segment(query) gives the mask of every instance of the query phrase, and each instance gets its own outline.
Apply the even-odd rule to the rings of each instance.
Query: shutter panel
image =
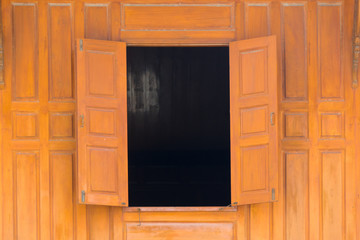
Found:
[[[126,44],[121,42],[116,42],[84,39],[77,42],[77,107],[78,151],[78,198],[80,203],[101,205],[124,206],[128,205],[127,148],[127,100],[126,77]]]
[[[278,129],[277,124],[277,72],[276,39],[274,35],[267,37],[238,41],[230,43],[230,105],[231,139],[231,159],[232,203],[235,205],[269,202],[277,200],[278,192],[278,150],[277,133]]]

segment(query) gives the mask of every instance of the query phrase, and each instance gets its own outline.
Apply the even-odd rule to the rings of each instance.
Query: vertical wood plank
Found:
[[[16,207],[14,208],[15,222],[15,239],[20,240],[36,240],[40,239],[39,226],[39,188],[39,162],[38,153],[34,152],[15,152],[13,156],[14,166],[14,183],[15,193],[14,204]]]
[[[324,3],[320,2],[318,5],[317,15],[318,15],[317,25],[318,29],[318,46],[319,68],[318,72],[319,76],[319,96],[321,100],[332,99],[343,99],[344,95],[342,60],[342,41],[343,21],[342,4],[341,2],[329,3]]]
[[[100,206],[90,206],[90,204],[87,208],[87,223],[88,239],[91,240],[110,240],[111,233],[110,232],[110,223],[111,225],[110,216],[110,207]]]
[[[322,170],[321,177],[322,175],[321,184],[321,200],[322,222],[321,224],[322,228],[321,235],[323,240],[330,239],[344,239],[344,153],[341,151],[327,151],[321,153]]]
[[[306,40],[307,36],[306,31],[306,11],[305,4],[301,3],[282,3],[281,8],[282,42],[284,74],[283,75],[283,98],[289,100],[307,100],[307,51]]]
[[[318,137],[318,118],[316,102],[317,102],[318,86],[317,82],[318,80],[317,46],[317,28],[316,24],[317,18],[317,2],[308,2],[308,21],[307,28],[308,38],[307,45],[309,49],[308,72],[309,84],[308,88],[309,92],[309,103],[308,107],[309,113],[309,133],[309,139],[313,139],[315,142]],[[309,239],[319,239],[320,204],[320,181],[319,177],[320,169],[320,164],[317,146],[316,142],[309,148]]]
[[[74,87],[72,71],[73,63],[72,59],[73,41],[72,7],[70,3],[59,4],[55,3],[50,3],[48,7],[48,23],[49,59],[49,100],[72,100],[74,97]]]
[[[271,239],[270,236],[270,228],[271,228],[270,224],[271,220],[270,221],[271,211],[271,204],[267,203],[263,203],[265,204],[254,204],[250,205],[250,210],[249,239],[253,240],[267,240]]]
[[[111,8],[110,12],[111,10],[111,38],[109,38],[113,41],[120,41],[121,39],[121,7],[120,3],[116,2],[112,2],[110,8]]]
[[[3,89],[4,85],[5,87],[4,76],[4,62],[3,45],[3,24],[2,15],[3,17],[2,10],[2,5],[3,5],[0,1],[0,89]],[[0,233],[1,235],[1,231],[0,229]]]
[[[113,233],[111,237],[112,240],[123,240],[124,231],[123,212],[123,208],[119,207],[112,207],[111,212],[112,210],[112,233]]]
[[[48,24],[47,20],[48,6],[47,2],[38,2],[38,21],[42,23],[38,27],[38,43],[39,57],[37,66],[39,70],[38,72],[39,102],[39,126],[41,126],[39,130],[39,139],[42,144],[39,147],[40,152],[39,165],[40,203],[40,239],[50,239],[50,233],[51,210],[50,203],[50,178],[48,141],[49,139],[49,125],[47,105],[48,103],[48,53],[47,36]]]
[[[109,5],[107,4],[97,3],[95,4],[85,3],[84,8],[85,26],[84,24],[85,34],[85,38],[104,40],[110,40],[111,36],[111,28],[109,12],[110,12]]]
[[[75,213],[74,217],[75,219],[75,240],[87,240],[87,205],[78,204],[77,198],[75,193],[74,195]],[[84,27],[85,23],[84,10],[84,2],[75,1],[74,4],[74,38],[76,39],[80,38],[84,38]],[[74,174],[78,171],[77,160],[77,153],[75,153]],[[77,189],[76,182],[74,182],[73,188],[74,190],[73,194]],[[73,51],[73,56],[75,55],[75,51]],[[75,177],[75,174],[72,176]],[[74,80],[76,81],[76,78]]]
[[[11,112],[10,107],[12,98],[11,83],[13,70],[13,49],[12,51],[13,43],[13,25],[12,21],[13,13],[13,7],[10,1],[2,1],[2,10],[4,22],[4,26],[8,26],[7,28],[3,28],[4,32],[4,55],[8,57],[4,59],[4,67],[10,70],[3,72],[8,86],[1,92],[3,97],[0,97],[2,114],[1,115],[1,121],[3,132],[1,135],[2,149],[1,153],[2,187],[2,225],[2,239],[14,239],[14,198],[13,200],[14,193],[13,188],[14,184],[13,177],[13,153],[10,146],[12,125],[11,118]]]
[[[286,204],[285,208],[286,222],[286,240],[304,240],[308,239],[308,154],[305,152],[286,152],[285,155],[285,169],[286,173],[285,180],[285,200]]]
[[[248,238],[248,221],[247,206],[239,206],[237,210],[237,214],[236,231],[236,240],[247,240]]]
[[[270,26],[270,8],[269,3],[264,3],[248,2],[246,3],[245,4],[245,38],[253,38],[265,36],[269,35],[271,31]]]
[[[74,235],[74,225],[73,227],[74,220],[73,187],[73,153],[65,152],[52,152],[50,155],[50,181],[51,221],[51,240],[58,240],[63,239],[72,240]]]
[[[38,42],[37,44],[38,36],[38,30],[37,21],[38,13],[37,4],[33,3],[13,3],[12,15],[13,41],[13,80],[13,100],[18,101],[34,101],[38,100]]]

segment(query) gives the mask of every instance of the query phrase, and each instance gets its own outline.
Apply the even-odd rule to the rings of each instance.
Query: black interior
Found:
[[[128,120],[129,168],[129,206],[224,206],[230,204],[230,167],[229,92],[229,56],[227,47],[127,47],[128,86]]]

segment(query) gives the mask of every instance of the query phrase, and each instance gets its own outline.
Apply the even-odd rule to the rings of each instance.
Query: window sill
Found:
[[[124,210],[126,212],[138,212],[140,208],[141,213],[142,212],[220,212],[218,211],[225,212],[235,212],[237,211],[237,207],[229,207],[223,206],[225,207],[218,206],[220,207],[125,207]]]

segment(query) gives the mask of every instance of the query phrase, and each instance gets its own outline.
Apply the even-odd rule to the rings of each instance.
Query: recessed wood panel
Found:
[[[51,229],[52,239],[57,240],[63,239],[72,240],[74,235],[73,233],[74,229],[74,219],[73,221],[74,213],[73,182],[73,161],[74,155],[70,152],[50,152],[50,179],[51,209]]]
[[[15,199],[14,197],[15,233],[16,239],[23,240],[38,240],[39,236],[39,170],[38,153],[34,152],[15,152],[13,157],[14,169],[14,183]]]
[[[39,138],[39,129],[38,118],[38,114],[34,112],[14,112],[13,115],[12,128],[13,126],[13,139],[32,139],[34,140]]]
[[[33,3],[12,3],[12,47],[13,55],[12,70],[13,68],[12,77],[12,98],[16,101],[36,101],[38,98],[38,44],[37,13],[37,4]]]
[[[241,192],[249,192],[257,190],[262,190],[266,191],[268,187],[268,163],[269,165],[268,158],[269,154],[267,144],[262,146],[258,146],[246,148],[242,148],[241,161],[240,170],[241,168]]]
[[[74,113],[70,112],[60,112],[56,113],[50,113],[49,121],[51,122],[49,124],[50,130],[49,129],[50,139],[54,140],[67,139],[72,139],[75,137],[74,124]]]
[[[85,34],[85,38],[94,39],[105,40],[110,39],[111,33],[110,31],[111,27],[110,21],[109,6],[108,4],[86,3],[84,7],[85,8],[84,12],[85,18],[84,24]]]
[[[100,135],[111,135],[115,136],[116,134],[116,110],[106,109],[101,109],[89,108],[87,114],[88,118],[89,118],[88,122],[89,128],[89,134]]]
[[[254,50],[246,51],[240,53],[240,67],[239,65],[241,75],[240,79],[242,80],[240,85],[241,89],[240,91],[242,95],[251,95],[265,93],[267,92],[267,77],[265,69],[267,68],[267,54],[266,49],[258,49]]]
[[[330,113],[326,112],[327,113],[321,113],[320,116],[321,123],[320,127],[321,131],[321,137],[324,138],[343,137],[344,129],[344,117],[343,113],[339,112]]]
[[[234,240],[234,223],[181,223],[151,222],[149,223],[143,222],[139,228],[138,223],[126,223],[126,240],[160,240],[164,239],[179,240],[197,240],[201,239],[212,240]]]
[[[308,239],[308,217],[309,215],[308,210],[309,202],[309,185],[308,164],[309,164],[307,152],[285,152],[285,198],[286,234],[286,239],[297,240],[304,240]]]
[[[166,31],[209,30],[234,30],[234,13],[233,4],[122,4],[122,31]]]
[[[318,69],[320,89],[319,87],[320,97],[323,100],[338,100],[343,99],[344,92],[342,66],[342,43],[343,33],[342,27],[343,23],[342,2],[334,3],[318,3],[318,57],[319,71]]]
[[[74,97],[72,67],[72,52],[73,38],[72,34],[73,30],[72,15],[72,8],[70,3],[60,4],[50,3],[48,7],[48,29],[49,51],[49,96],[50,100],[67,100],[75,98]]]
[[[284,138],[290,139],[303,138],[307,138],[308,136],[308,114],[304,112],[285,112],[284,115]]]
[[[90,187],[91,191],[98,192],[116,192],[118,187],[118,171],[117,173],[118,165],[118,158],[116,149],[106,148],[96,148],[88,147],[89,165],[89,179]]]
[[[80,203],[87,204],[107,205],[116,206],[127,206],[128,202],[127,151],[127,94],[126,81],[126,44],[122,42],[95,40],[91,39],[82,39],[77,41],[77,96],[79,100],[77,104],[78,119],[77,124],[77,132],[78,138],[77,142],[78,160],[78,199]],[[85,192],[85,199],[82,197]]]
[[[322,169],[321,186],[322,226],[321,224],[323,234],[322,239],[343,239],[344,209],[344,151],[329,151],[327,152],[321,152],[321,165]]]
[[[244,137],[248,135],[252,135],[265,134],[268,132],[268,110],[267,106],[262,106],[258,107],[241,109],[240,111],[241,117],[240,115],[241,123],[241,136]]]
[[[107,240],[111,239],[110,236],[110,230],[112,222],[110,220],[110,209],[109,207],[101,206],[87,206],[87,231],[88,239],[91,240]]]
[[[237,205],[261,203],[265,202],[276,201],[278,194],[278,155],[277,118],[277,87],[276,40],[275,36],[270,36],[261,38],[249,39],[230,43],[230,115],[231,149],[231,195],[232,203]]]
[[[282,3],[281,14],[282,35],[284,70],[283,80],[284,84],[284,98],[290,100],[307,100],[307,33],[306,28],[307,24],[306,15],[306,8],[304,3]]]
[[[89,96],[106,97],[116,97],[115,92],[116,94],[116,85],[115,68],[114,70],[115,64],[115,58],[114,54],[104,52],[88,51],[86,54],[86,68],[91,70],[91,75],[88,71],[86,74],[88,87],[88,92]]]
[[[270,34],[270,10],[269,3],[245,3],[245,34],[246,38],[254,38],[259,37],[266,36]]]

